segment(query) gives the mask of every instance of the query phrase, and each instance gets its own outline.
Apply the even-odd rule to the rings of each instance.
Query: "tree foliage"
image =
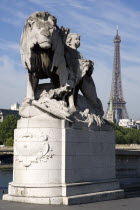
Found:
[[[3,122],[0,123],[0,144],[5,144],[6,141],[11,142],[11,140],[12,139],[14,139],[14,130],[16,127],[18,118],[16,116],[12,115],[7,115],[3,121]],[[10,144],[9,146],[11,146],[11,143]],[[9,138],[10,140],[8,140]]]
[[[115,134],[116,134],[116,143],[119,144],[140,144],[140,130],[129,128],[124,128],[113,123],[109,123],[113,126]]]
[[[5,146],[13,146],[14,139],[11,137],[9,139],[8,137],[4,143]]]

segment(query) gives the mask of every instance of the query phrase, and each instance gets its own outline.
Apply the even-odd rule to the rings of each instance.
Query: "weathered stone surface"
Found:
[[[85,60],[77,49],[80,45],[80,35],[73,33],[69,33],[69,29],[59,28],[56,23],[57,19],[47,12],[35,12],[27,19],[21,38],[20,49],[22,64],[28,70],[27,91],[27,95],[22,104],[19,111],[21,117],[25,118],[38,117],[43,113],[53,118],[64,119],[73,122],[81,121],[87,123],[89,127],[92,124],[97,124],[97,126],[101,126],[104,122],[102,118],[104,112],[103,111],[102,104],[97,96],[95,84],[91,76],[92,75],[94,63],[90,60]],[[39,85],[39,79],[49,78],[51,79],[49,84]],[[78,97],[78,93],[79,89],[84,96]]]
[[[51,15],[47,12],[35,12],[27,20],[21,38],[20,50],[23,66],[28,70],[27,91],[27,95],[22,104],[19,111],[21,118],[18,122],[14,138],[14,159],[13,182],[9,183],[9,188],[8,195],[4,195],[3,199],[8,200],[22,202],[46,204],[64,204],[64,205],[85,203],[90,202],[119,198],[123,196],[123,192],[120,188],[115,173],[115,137],[111,127],[102,119],[103,113],[102,103],[97,96],[96,89],[92,76],[94,63],[90,60],[85,60],[77,49],[80,45],[80,36],[74,33],[70,34],[68,29],[60,28],[56,25],[56,18]],[[50,78],[50,84],[39,84],[39,79]],[[78,95],[79,89],[83,95]]]
[[[4,199],[22,202],[41,203],[52,204],[64,204],[64,205],[90,202],[99,200],[103,200],[107,195],[106,199],[117,198],[123,195],[123,191],[120,190],[119,183],[116,178],[115,171],[115,140],[113,131],[110,128],[102,127],[102,131],[91,129],[80,126],[71,127],[71,123],[65,123],[65,121],[59,120],[54,128],[46,119],[40,128],[39,124],[34,127],[28,126],[33,119],[23,119],[19,121],[17,129],[15,131],[14,154],[14,177],[13,182],[9,184],[9,194],[4,196],[3,199]],[[22,121],[24,122],[24,126],[22,128]],[[101,195],[97,194],[102,191]]]

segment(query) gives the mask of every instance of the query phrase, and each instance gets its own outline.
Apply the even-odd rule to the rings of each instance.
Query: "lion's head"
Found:
[[[29,69],[27,70],[36,72],[36,69],[40,68],[43,66],[47,67],[50,63],[50,60],[48,56],[49,52],[51,54],[49,51],[50,48],[52,52],[56,48],[56,44],[59,32],[59,28],[56,24],[56,18],[48,13],[49,12],[35,12],[28,18],[25,24],[23,32],[21,38],[20,46],[21,58],[24,68]]]

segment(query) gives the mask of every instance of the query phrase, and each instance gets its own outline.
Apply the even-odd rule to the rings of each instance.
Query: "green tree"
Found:
[[[3,144],[4,144],[5,141],[10,138],[14,139],[14,130],[16,127],[18,118],[16,116],[12,115],[7,115],[3,121],[3,122],[0,123],[0,143]]]
[[[6,139],[6,141],[4,143],[5,146],[13,146],[14,140],[11,136],[10,138]]]
[[[116,143],[119,144],[140,144],[140,130],[129,128],[124,128],[113,123],[107,122],[112,125],[116,135]]]
[[[119,144],[125,144],[125,138],[123,134],[118,130],[115,130],[116,138],[116,143]]]

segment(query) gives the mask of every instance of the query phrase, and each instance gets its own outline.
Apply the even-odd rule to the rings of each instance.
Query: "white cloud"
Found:
[[[24,22],[28,16],[27,13],[25,13],[21,11],[17,11],[17,9],[12,7],[11,8],[9,3],[9,7],[5,6],[0,6],[0,7],[2,10],[3,12],[4,10],[6,15],[4,16],[5,15],[1,15],[0,20],[5,23],[12,24],[10,25],[18,26],[18,27],[22,25],[23,25]]]
[[[132,55],[134,54],[127,54],[127,52],[122,52],[121,55],[122,53],[122,57],[121,58],[126,61],[137,63],[140,63],[140,58],[137,56]]]
[[[13,50],[19,53],[19,44],[14,42],[12,42],[2,39],[0,39],[0,49],[11,51],[9,50]]]
[[[50,0],[47,0],[47,3],[46,0],[39,0],[41,1],[35,0],[28,0],[28,1],[41,6],[46,8],[50,8],[49,9],[56,6],[56,9],[59,3],[59,6],[63,7],[67,6],[68,7],[72,7],[78,9],[85,9],[90,8],[85,5],[85,4],[78,0],[71,0],[59,1],[58,3],[58,0],[52,0],[54,1]]]
[[[9,18],[7,17],[5,18],[0,18],[1,21],[9,24],[17,26],[21,25],[21,20],[17,19],[15,19],[13,18],[12,22],[10,16]]]
[[[26,70],[24,71],[17,66],[8,56],[1,56],[0,59],[0,76],[1,74],[0,81],[0,99],[1,97],[0,104],[0,108],[9,108],[11,104],[15,103],[16,102],[21,102],[25,94],[26,90]]]
[[[140,20],[140,15],[139,11],[138,11],[128,8],[128,4],[124,3],[126,2],[118,1],[103,1],[102,3],[108,10],[105,10],[104,11],[101,16],[112,21],[116,21],[122,24],[123,23],[129,25],[129,27],[135,28],[139,29],[140,25],[139,18]],[[108,12],[109,9],[109,11],[109,14]]]

